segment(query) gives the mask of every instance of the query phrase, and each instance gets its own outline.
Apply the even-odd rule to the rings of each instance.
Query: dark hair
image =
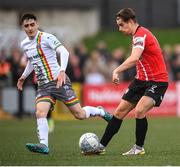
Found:
[[[32,19],[36,21],[37,21],[37,19],[35,15],[30,13],[26,13],[25,15],[24,13],[20,20],[20,23],[23,24],[24,20],[27,20]]]
[[[135,21],[136,23],[136,14],[134,10],[130,8],[124,8],[120,10],[116,15],[116,16],[117,21],[120,17],[124,22],[127,22],[131,19]]]

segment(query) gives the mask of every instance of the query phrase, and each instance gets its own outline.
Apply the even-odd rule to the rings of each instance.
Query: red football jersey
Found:
[[[138,47],[143,49],[143,53],[142,53],[141,57],[136,64],[136,68],[137,72],[136,78],[140,80],[147,81],[167,82],[168,82],[168,75],[165,64],[162,52],[159,44],[155,36],[147,29],[143,27],[139,26],[133,36],[132,43],[132,47],[134,48]]]

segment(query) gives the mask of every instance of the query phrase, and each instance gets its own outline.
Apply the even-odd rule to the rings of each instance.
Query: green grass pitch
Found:
[[[176,118],[167,118],[149,118],[149,130],[147,136],[145,145],[146,153],[144,156],[124,157],[121,154],[129,149],[134,143],[135,119],[126,119],[123,123],[120,131],[113,139],[106,150],[108,152],[104,155],[94,156],[84,156],[80,154],[80,150],[78,144],[80,136],[84,133],[89,132],[95,132],[100,138],[103,133],[107,123],[99,119],[92,119],[81,121],[76,120],[72,121],[56,121],[55,131],[49,135],[49,143],[50,151],[49,155],[43,155],[29,152],[25,147],[26,142],[37,142],[36,129],[36,123],[35,119],[23,119],[22,121],[16,120],[0,120],[0,166],[10,165],[11,166],[21,166],[19,165],[28,166],[32,165],[35,166],[47,166],[51,165],[66,166],[72,165],[77,166],[126,166],[131,165],[135,166],[148,165],[154,166],[159,165],[167,166],[168,165],[180,165],[180,119]]]

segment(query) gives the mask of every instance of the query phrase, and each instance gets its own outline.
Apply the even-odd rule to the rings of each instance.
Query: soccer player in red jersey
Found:
[[[112,120],[108,124],[106,128],[102,138],[100,142],[99,153],[103,153],[106,147],[112,138],[119,130],[121,125],[124,118],[131,110],[135,109],[136,117],[136,129],[135,133],[136,139],[135,143],[131,149],[127,152],[126,152],[121,155],[141,155],[145,154],[145,150],[143,147],[146,135],[148,128],[148,124],[146,116],[146,113],[154,107],[159,107],[161,103],[165,93],[168,87],[168,74],[165,65],[161,49],[157,40],[153,34],[147,29],[139,25],[136,19],[136,14],[133,9],[129,8],[124,8],[117,13],[116,21],[120,32],[132,36],[132,51],[130,56],[118,67],[113,71],[112,76],[112,80],[114,84],[119,85],[119,79],[118,75],[122,72],[136,65],[137,74],[133,82],[132,82],[123,96],[121,101],[114,113]]]

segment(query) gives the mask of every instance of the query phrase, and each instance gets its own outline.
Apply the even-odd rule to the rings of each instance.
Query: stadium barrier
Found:
[[[113,112],[120,102],[122,96],[127,89],[128,85],[128,83],[121,83],[121,84],[117,86],[113,84],[106,84],[98,86],[99,85],[84,85],[83,88],[83,105],[89,105],[96,106],[100,105],[104,107],[105,109],[111,113],[113,113]],[[151,110],[148,114],[150,116],[180,116],[180,85],[177,81],[177,83],[170,83],[167,91],[162,102],[161,107],[156,107]],[[130,117],[134,115],[134,110],[127,115]]]
[[[93,85],[88,85],[86,84],[82,85],[79,83],[73,83],[73,87],[82,105],[97,106],[101,105],[108,111],[112,113],[118,105],[120,101],[122,96],[128,87],[128,83],[122,83],[117,86],[113,84]],[[154,117],[159,116],[176,116],[180,117],[180,82],[173,82],[175,83],[170,83],[167,91],[164,97],[161,107],[155,108],[147,114]],[[18,110],[19,106],[18,90],[14,87],[7,87],[2,90],[2,108],[6,113],[15,114]],[[25,87],[23,93],[23,109],[24,113],[34,114],[35,110],[35,90],[31,87]],[[53,117],[58,120],[75,119],[65,105],[61,102],[56,101],[55,109],[53,112]],[[134,111],[127,116],[131,117],[134,115]]]

